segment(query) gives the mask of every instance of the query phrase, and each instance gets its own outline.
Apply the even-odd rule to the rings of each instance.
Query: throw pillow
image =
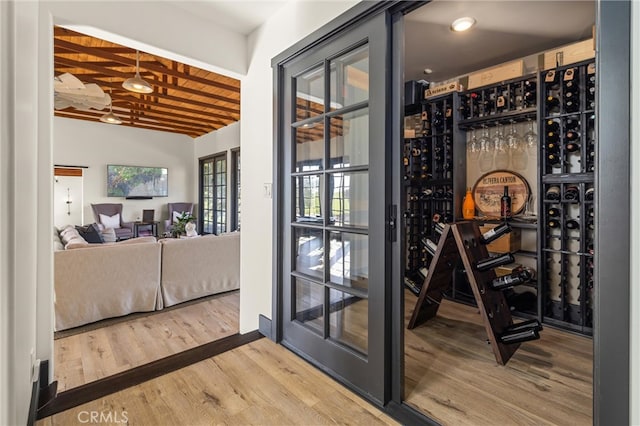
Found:
[[[172,223],[177,223],[180,216],[181,216],[186,212],[180,212],[174,211],[172,215]]]
[[[89,243],[103,243],[104,240],[96,223],[85,226],[75,226],[81,236]]]
[[[116,214],[112,216],[102,215],[104,214],[99,214],[100,220],[100,221],[106,229],[107,228],[117,229],[120,228],[120,215],[121,214],[117,213]]]
[[[107,243],[111,243],[116,242],[117,237],[116,236],[115,230],[112,228],[107,228],[103,230],[102,229],[101,234],[104,242]]]

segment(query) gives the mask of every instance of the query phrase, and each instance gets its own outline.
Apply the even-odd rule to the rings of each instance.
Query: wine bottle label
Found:
[[[563,81],[568,81],[573,80],[574,76],[574,68],[570,68],[572,69],[568,69],[564,72]]]
[[[546,73],[545,78],[545,82],[549,83],[550,82],[554,82],[556,78],[555,71],[556,70],[550,70]]]

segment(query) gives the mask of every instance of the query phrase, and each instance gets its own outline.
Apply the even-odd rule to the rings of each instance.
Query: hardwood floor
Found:
[[[78,424],[94,413],[104,419],[111,418],[105,424],[127,423],[131,425],[209,425],[214,424],[241,425],[311,425],[336,424],[396,425],[395,421],[285,348],[264,338],[259,340],[161,377],[38,421],[36,425],[43,426]]]
[[[435,318],[412,330],[405,329],[405,398],[407,403],[445,425],[588,425],[592,424],[592,339],[545,327],[539,340],[523,343],[506,366],[497,365],[490,346],[486,342],[487,336],[476,308],[444,300]],[[405,324],[409,320],[416,298],[407,291],[405,302]]]
[[[142,316],[136,315],[130,319],[55,340],[54,345],[54,372],[59,392],[106,377],[215,340],[237,333],[239,328],[239,290],[205,299],[199,302],[176,307]]]

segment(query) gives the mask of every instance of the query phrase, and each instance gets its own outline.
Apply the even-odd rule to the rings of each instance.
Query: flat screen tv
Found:
[[[168,169],[163,167],[148,167],[136,166],[114,165],[107,165],[107,196],[112,197],[168,197]]]

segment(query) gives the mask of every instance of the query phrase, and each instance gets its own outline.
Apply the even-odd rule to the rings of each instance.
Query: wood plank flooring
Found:
[[[142,316],[135,316],[131,319],[55,340],[54,345],[54,373],[59,392],[103,378],[218,339],[237,333],[239,329],[239,291],[234,291],[209,298],[197,303],[188,304]]]
[[[124,416],[130,425],[279,425],[365,424],[370,425],[397,425],[395,421],[355,394],[283,347],[264,338],[254,342],[161,377],[41,420],[35,423],[39,426],[78,424],[96,411],[105,418],[111,415],[111,421],[102,422],[108,424],[126,423]]]
[[[496,363],[477,308],[444,300],[435,318],[412,330],[405,329],[405,399],[408,404],[445,425],[592,425],[592,339],[545,327],[540,340],[523,343],[505,367]],[[409,320],[416,298],[407,291],[405,301],[405,324]]]

